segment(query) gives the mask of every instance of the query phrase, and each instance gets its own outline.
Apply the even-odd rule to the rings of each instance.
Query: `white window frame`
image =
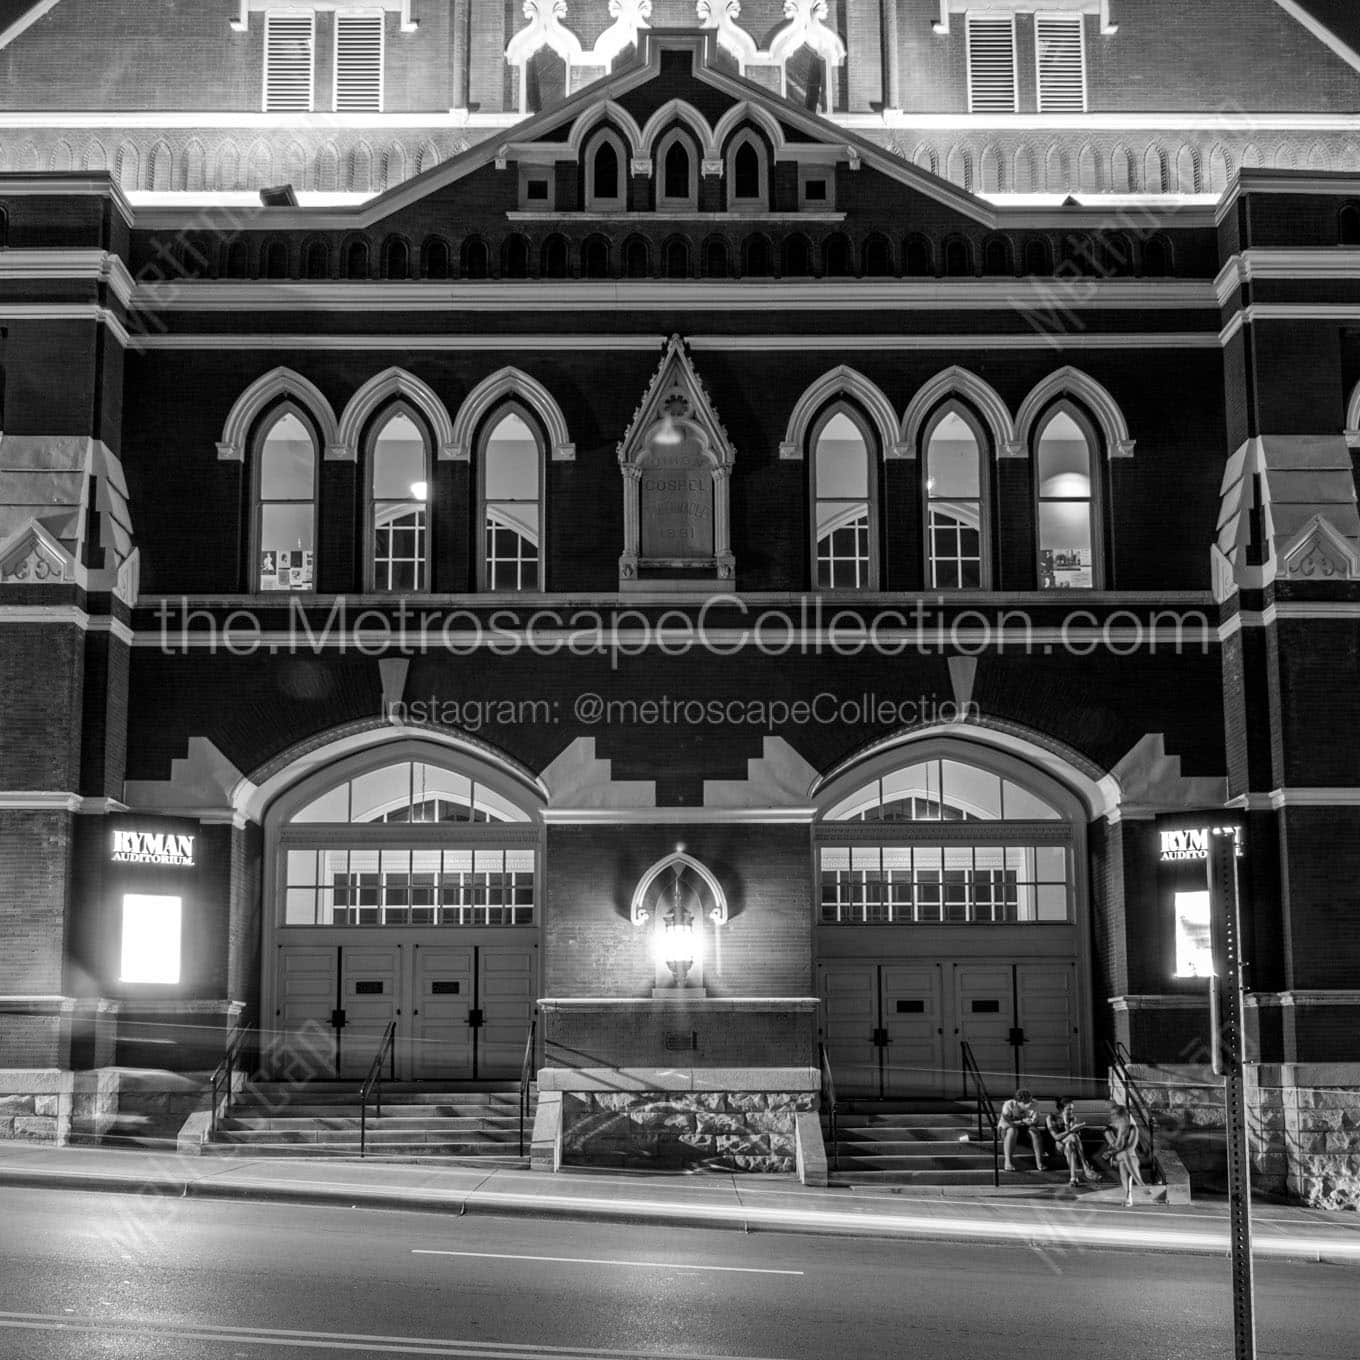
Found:
[[[765,143],[750,127],[744,127],[735,134],[728,145],[724,159],[724,172],[727,186],[726,205],[729,212],[764,213],[769,211],[769,159]],[[735,158],[740,147],[749,142],[757,157],[759,194],[754,198],[739,198],[736,193]]]
[[[940,406],[927,424],[921,439],[920,454],[925,580],[927,590],[949,594],[961,590],[991,590],[992,566],[990,547],[992,514],[989,443],[984,427],[963,403],[951,398]],[[978,451],[979,581],[976,587],[953,587],[936,585],[935,578],[937,560],[932,529],[932,507],[947,498],[933,496],[929,487],[931,444],[941,422],[950,414],[957,414],[973,434]]]
[[[385,112],[385,93],[386,37],[385,12],[381,9],[338,10],[334,17],[334,35],[332,97],[332,107],[338,112]],[[355,19],[377,20],[378,38],[378,99],[376,109],[340,109],[340,42],[342,26]]]
[[[998,24],[1007,23],[1010,31],[1012,98],[1010,113],[1017,113],[1019,109],[1018,54],[1017,48],[1014,12],[978,11],[969,10],[966,15],[965,30],[967,93],[968,113],[979,112],[974,108],[973,50],[973,24],[975,19]],[[1001,114],[1004,110],[981,110],[983,114]]]
[[[589,212],[626,212],[630,170],[630,157],[622,138],[607,126],[589,140],[585,153],[585,173],[586,207]],[[595,161],[600,148],[605,140],[611,144],[618,159],[619,166],[618,195],[607,197],[598,196],[595,187]]]
[[[809,527],[811,542],[812,589],[820,593],[841,595],[876,591],[879,587],[880,538],[879,533],[879,463],[882,453],[871,426],[853,403],[837,399],[822,412],[809,433],[807,455],[811,486],[810,502],[812,511]],[[821,496],[817,476],[818,445],[827,426],[836,414],[844,414],[858,430],[864,443],[867,475],[866,509],[868,524],[866,558],[863,564],[864,579],[854,586],[821,585],[819,579],[820,553],[818,529],[819,508],[833,499]]]
[[[1086,112],[1088,108],[1088,91],[1085,19],[1083,14],[1069,11],[1036,11],[1034,18],[1036,95],[1038,113],[1055,112],[1066,113]],[[1045,21],[1067,24],[1076,29],[1080,59],[1081,110],[1066,108],[1055,110],[1045,107],[1042,56],[1039,34],[1040,26]]]
[[[699,166],[701,151],[691,135],[680,128],[672,128],[657,145],[653,160],[655,178],[657,210],[662,211],[697,211],[698,205]],[[671,197],[666,194],[666,180],[665,161],[671,147],[678,142],[685,148],[688,161],[687,194],[683,197]]]
[[[263,112],[291,113],[315,111],[316,95],[316,14],[314,10],[294,7],[273,9],[266,12],[265,19],[262,101],[261,105]],[[270,29],[275,19],[307,20],[310,27],[308,39],[308,97],[306,109],[278,109],[270,107]]]
[[[505,595],[545,591],[546,558],[545,553],[545,449],[538,422],[532,412],[523,404],[512,400],[497,405],[485,422],[479,439],[477,452],[478,518],[476,529],[478,536],[478,590],[482,593]],[[536,585],[527,592],[524,587],[493,587],[493,560],[488,552],[489,521],[494,507],[500,504],[526,504],[530,502],[512,502],[501,499],[488,499],[486,492],[488,458],[491,438],[505,418],[512,415],[518,417],[531,432],[538,450],[538,472],[537,495],[534,501],[538,514],[538,532],[536,568]]]

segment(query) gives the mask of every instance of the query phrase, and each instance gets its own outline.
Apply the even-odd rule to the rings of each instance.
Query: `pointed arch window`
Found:
[[[542,587],[542,487],[543,446],[534,421],[521,407],[511,404],[491,418],[479,452],[483,535],[482,589],[492,591],[536,591]]]
[[[400,404],[385,414],[372,437],[370,459],[370,587],[378,592],[408,592],[428,589],[429,526],[429,445],[421,426],[408,409]]]
[[[877,587],[877,544],[875,466],[872,436],[851,407],[837,403],[814,428],[812,437],[813,455],[810,461],[813,479],[815,577],[817,588],[832,590],[870,590]]]
[[[601,212],[623,212],[626,208],[626,198],[628,155],[622,139],[610,129],[605,128],[588,145],[585,160],[585,201],[587,210]]]
[[[292,403],[284,403],[271,414],[259,437],[256,464],[253,571],[255,588],[261,591],[309,591],[315,589],[315,546],[317,515],[317,444],[308,418]]]
[[[1044,589],[1089,589],[1101,586],[1097,480],[1096,437],[1086,419],[1065,401],[1055,407],[1038,429],[1034,452],[1039,588]]]
[[[979,589],[988,586],[987,555],[987,484],[984,457],[985,441],[974,421],[956,403],[946,406],[927,429],[923,462],[925,485],[927,577],[930,589]]]
[[[686,133],[675,127],[658,142],[655,160],[658,175],[657,188],[657,208],[664,211],[695,211],[698,204],[698,163],[697,150]]]
[[[728,190],[728,211],[765,212],[769,203],[769,187],[768,153],[764,143],[755,132],[748,128],[737,133],[728,147],[725,167]]]

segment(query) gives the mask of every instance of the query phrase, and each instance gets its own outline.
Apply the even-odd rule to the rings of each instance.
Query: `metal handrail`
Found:
[[[970,1079],[976,1089],[977,1105],[977,1126],[979,1142],[984,1138],[983,1122],[985,1117],[987,1125],[991,1132],[993,1148],[993,1187],[1000,1187],[999,1139],[1000,1133],[998,1117],[981,1071],[977,1064],[969,1042],[961,1040],[961,1067],[964,1085],[963,1097],[968,1100]]]
[[[819,1060],[821,1071],[821,1094],[822,1108],[829,1111],[832,1170],[839,1170],[838,1107],[834,1079],[825,1043],[819,1042]]]
[[[532,1016],[520,1072],[519,1103],[519,1156],[524,1156],[526,1123],[529,1103],[529,1088],[532,1078],[538,1014],[536,1010]]]
[[[375,1118],[381,1118],[381,1096],[382,1068],[384,1057],[391,1060],[391,1077],[395,1080],[395,1057],[394,1044],[396,1024],[394,1019],[387,1024],[380,1044],[375,1054],[360,1092],[361,1112],[361,1126],[360,1155],[362,1159],[366,1154],[366,1136],[367,1106],[371,1095],[375,1101]]]
[[[1147,1134],[1148,1160],[1155,1176],[1161,1174],[1156,1158],[1155,1145],[1155,1124],[1150,1106],[1128,1069],[1133,1057],[1122,1040],[1106,1041],[1105,1046],[1108,1058],[1121,1084],[1125,1097],[1125,1103],[1133,1106],[1133,1113]]]
[[[247,1022],[247,1013],[243,1013],[228,1035],[224,1054],[213,1073],[211,1080],[211,1093],[209,1139],[215,1138],[221,1118],[225,1117],[234,1093],[234,1078],[240,1067],[241,1053],[253,1033],[253,1029]]]

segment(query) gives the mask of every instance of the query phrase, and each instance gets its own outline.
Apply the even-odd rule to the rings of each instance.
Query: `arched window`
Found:
[[[745,238],[742,245],[742,276],[747,277],[768,277],[772,272],[772,250],[770,240],[762,234],[756,233]]]
[[[719,279],[728,277],[730,271],[728,245],[722,237],[712,236],[703,243],[702,266],[704,277],[711,279]]]
[[[1053,261],[1051,248],[1045,237],[1030,237],[1025,242],[1023,259],[1025,276],[1047,277],[1053,273]]]
[[[837,232],[828,237],[824,246],[824,272],[827,277],[848,277],[854,274],[853,252],[849,240],[844,233]]]
[[[626,208],[626,199],[628,156],[622,139],[610,128],[601,130],[588,145],[585,158],[585,205],[588,211],[610,211],[623,212]]]
[[[462,244],[460,254],[460,272],[465,279],[483,280],[489,277],[489,247],[482,237],[475,235],[465,239]]]
[[[447,280],[450,276],[450,249],[447,241],[438,237],[430,237],[423,243],[421,255],[421,277],[433,280]]]
[[[541,588],[542,474],[542,445],[531,417],[514,405],[492,417],[480,448],[482,522],[484,535],[481,588],[492,591],[534,591]]]
[[[528,277],[529,253],[529,245],[527,240],[522,234],[512,233],[507,237],[502,250],[502,276],[509,279],[523,279]]]
[[[688,241],[682,237],[676,236],[668,239],[663,248],[663,272],[665,277],[671,279],[681,279],[688,278],[690,273],[690,251]]]
[[[357,238],[350,241],[346,248],[345,257],[345,278],[353,280],[370,278],[370,254],[368,242],[362,238]]]
[[[261,262],[261,273],[265,279],[284,279],[288,277],[288,247],[286,242],[281,240],[273,240],[266,245],[262,253]]]
[[[1346,246],[1360,245],[1360,205],[1348,202],[1339,212],[1339,244]]]
[[[768,170],[768,153],[764,142],[753,130],[746,128],[738,132],[728,145],[725,168],[727,187],[727,206],[729,211],[764,212],[769,206]]]
[[[1067,402],[1060,402],[1038,428],[1034,449],[1039,588],[1099,588],[1099,523],[1095,482],[1097,473],[1096,436],[1082,415]]]
[[[429,462],[427,438],[411,413],[400,405],[389,410],[372,438],[370,458],[371,588],[381,592],[421,591],[427,588],[429,540]]]
[[[8,246],[9,233],[9,220],[7,210],[0,206],[0,248],[5,248]]]
[[[974,274],[973,252],[971,244],[965,237],[952,236],[946,240],[944,248],[944,271],[946,276],[970,276]]]
[[[880,233],[873,233],[866,238],[863,248],[863,274],[868,277],[890,277],[893,271],[891,245],[887,238]]]
[[[832,407],[813,429],[811,457],[815,580],[818,589],[874,589],[877,585],[877,530],[875,508],[875,460],[872,454],[873,441],[866,427],[848,405],[838,404]]]
[[[1005,236],[991,236],[985,243],[983,257],[983,272],[987,275],[1005,276],[1014,275],[1014,256],[1010,241]]]
[[[289,825],[344,824],[465,824],[520,823],[531,821],[527,811],[500,793],[462,773],[423,761],[406,760],[386,764],[337,783],[310,799],[289,818]]]
[[[326,242],[322,240],[315,240],[308,243],[304,256],[304,276],[307,280],[316,281],[327,279],[329,275],[329,251]]]
[[[657,210],[696,210],[698,200],[698,161],[697,150],[686,133],[676,127],[668,133],[658,142],[655,157],[658,176]]]
[[[232,240],[227,249],[223,274],[226,278],[241,279],[249,277],[249,243],[243,236]]]
[[[310,422],[293,404],[286,402],[274,409],[260,429],[255,460],[255,507],[252,564],[253,587],[260,591],[309,591],[315,589],[315,549],[317,514],[317,447]]]
[[[562,279],[568,277],[568,245],[565,237],[559,233],[553,233],[544,242],[541,253],[541,273],[544,278]]]
[[[906,239],[904,250],[904,273],[910,277],[932,277],[935,273],[933,245],[929,239],[919,234],[913,234]]]
[[[588,237],[582,248],[582,272],[584,277],[591,279],[609,278],[610,244],[607,238],[599,234]]]
[[[943,409],[926,430],[922,463],[925,480],[927,579],[929,588],[942,590],[983,588],[987,585],[985,443],[973,420],[952,402]]]
[[[1174,272],[1174,262],[1170,243],[1165,236],[1159,234],[1149,237],[1143,244],[1143,272],[1145,276],[1153,278],[1170,277]]]
[[[809,240],[800,233],[794,233],[784,240],[781,250],[781,275],[785,277],[806,277],[812,274],[812,254]]]
[[[402,237],[392,236],[387,239],[383,248],[382,266],[384,279],[403,280],[410,278],[410,248]]]
[[[632,235],[625,241],[623,249],[624,273],[626,277],[634,279],[650,277],[650,255],[647,240],[639,235]]]

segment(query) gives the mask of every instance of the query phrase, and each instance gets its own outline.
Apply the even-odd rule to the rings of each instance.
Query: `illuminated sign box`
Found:
[[[1162,820],[1157,834],[1159,895],[1163,911],[1170,917],[1173,976],[1179,979],[1207,979],[1214,976],[1208,862],[1213,833],[1219,831],[1233,834],[1236,858],[1245,855],[1245,827],[1233,814],[1211,810]]]
[[[115,829],[112,833],[111,861],[115,863],[127,864],[158,865],[189,868],[195,865],[194,852],[195,836],[134,830]]]
[[[122,936],[120,981],[127,983],[178,984],[181,973],[181,938],[182,898],[175,896],[156,896],[141,894],[124,894],[122,901]]]

